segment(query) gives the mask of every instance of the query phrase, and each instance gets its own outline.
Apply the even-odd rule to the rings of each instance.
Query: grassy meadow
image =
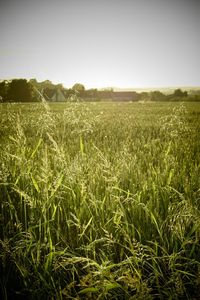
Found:
[[[195,103],[52,103],[37,103],[33,104],[0,104],[0,291],[3,299],[148,299],[199,299],[200,281],[200,105]]]

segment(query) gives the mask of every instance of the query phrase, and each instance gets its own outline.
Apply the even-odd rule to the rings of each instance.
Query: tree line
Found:
[[[61,84],[53,84],[51,81],[47,80],[39,82],[35,79],[14,79],[10,80],[5,80],[0,82],[0,102],[36,102],[41,101],[42,96],[48,101],[52,101],[52,95],[59,91],[63,94],[63,98],[67,101],[81,100],[84,101],[200,101],[200,90],[192,91],[189,93],[180,89],[176,89],[170,94],[165,94],[158,90],[154,91],[147,92],[143,92],[139,93],[134,91],[130,92],[123,91],[119,92],[115,91],[112,89],[99,90],[95,89],[90,89],[86,90],[83,84],[79,83],[74,84],[71,88],[67,89]]]

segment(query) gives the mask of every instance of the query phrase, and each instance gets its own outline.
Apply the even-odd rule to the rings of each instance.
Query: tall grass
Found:
[[[0,244],[1,292],[4,299],[79,299],[198,299],[200,284],[200,193],[199,180],[200,176],[199,151],[200,147],[199,128],[200,109],[198,104],[121,104],[106,103],[96,104],[73,103],[48,105],[44,102],[40,104],[14,105],[1,105],[0,184]]]

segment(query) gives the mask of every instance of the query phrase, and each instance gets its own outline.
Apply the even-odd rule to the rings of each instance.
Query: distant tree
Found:
[[[31,102],[32,100],[32,87],[30,83],[25,79],[13,79],[10,83],[9,81],[8,88],[7,97],[9,101],[16,102]]]
[[[76,91],[77,92],[84,92],[85,90],[85,88],[83,84],[77,83],[73,85],[72,90]]]
[[[162,101],[166,100],[166,98],[164,94],[159,91],[153,91],[149,93],[149,98],[150,96],[151,101]]]
[[[58,84],[56,84],[55,87],[58,91],[59,90],[64,91],[66,89],[62,86],[64,85],[60,83]]]
[[[40,90],[43,89],[47,88],[51,88],[55,86],[50,80],[45,80],[41,82],[38,81],[34,78],[29,80],[30,84]]]
[[[139,95],[139,100],[144,101],[149,101],[150,100],[150,96],[148,92],[141,92]]]
[[[36,87],[40,86],[39,85],[39,82],[34,78],[29,80],[30,84]]]
[[[48,88],[54,88],[55,87],[55,83],[54,85],[50,80],[46,80],[42,82],[41,81],[40,85],[43,89]]]
[[[7,99],[7,85],[8,87],[7,81],[3,81],[1,82],[0,83],[0,96],[1,102],[5,102]]]
[[[181,89],[176,89],[174,92],[173,96],[176,97],[187,97],[188,94],[186,90],[184,93]]]
[[[32,100],[35,102],[37,102],[41,100],[41,94],[40,96],[39,91],[41,91],[40,84],[35,78],[31,79],[30,78],[29,82],[31,86],[32,90]]]

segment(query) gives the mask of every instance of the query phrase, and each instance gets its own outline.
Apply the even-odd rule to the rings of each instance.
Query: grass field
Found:
[[[2,299],[169,299],[199,299],[200,281],[200,104],[160,103],[75,103],[49,104],[40,104],[1,104],[0,110],[0,284]]]

